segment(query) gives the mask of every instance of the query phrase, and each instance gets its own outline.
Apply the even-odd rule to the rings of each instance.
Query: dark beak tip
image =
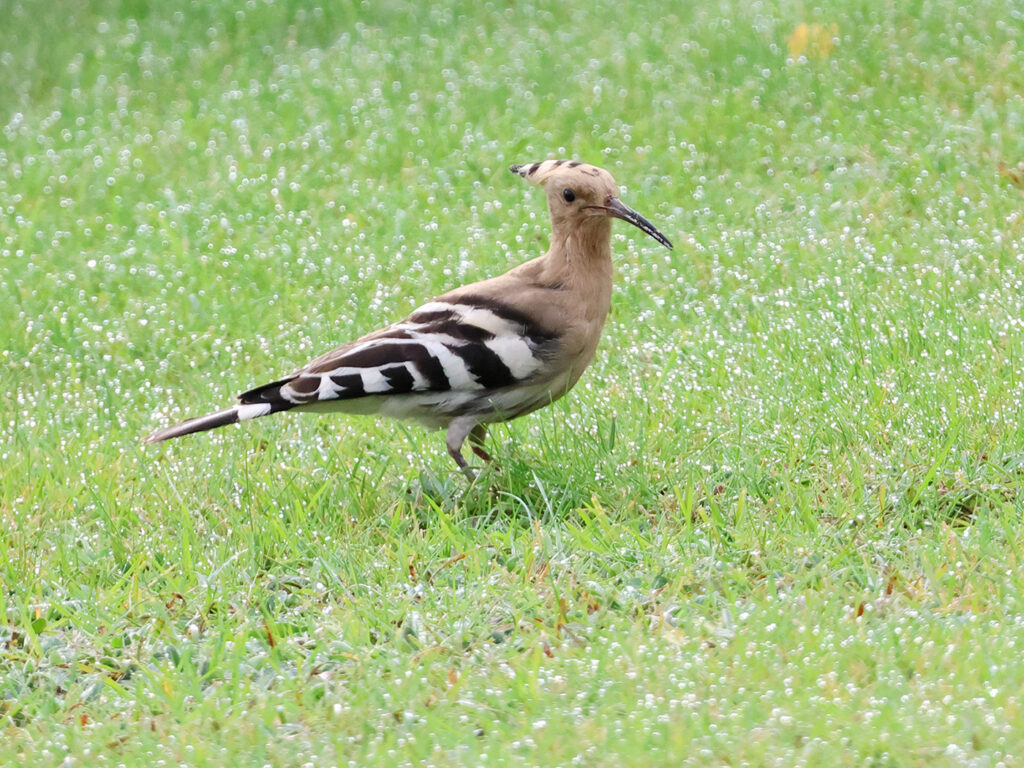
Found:
[[[671,241],[648,220],[617,198],[609,197],[603,209],[610,215],[623,220],[635,226],[645,233],[670,250],[674,250]]]

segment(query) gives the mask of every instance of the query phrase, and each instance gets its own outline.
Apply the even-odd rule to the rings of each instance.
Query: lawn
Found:
[[[1024,764],[1024,27],[1018,2],[679,2],[363,3],[10,0],[0,33],[0,766],[177,765],[996,766]],[[507,171],[508,164],[565,157],[601,164],[619,179],[623,198],[676,242],[671,253],[623,223],[615,226],[616,291],[599,355],[574,392],[551,407],[492,431],[493,464],[470,486],[445,453],[443,435],[373,418],[287,414],[151,447],[140,439],[158,426],[229,405],[236,393],[278,377],[323,351],[396,319],[449,287],[496,274],[547,249],[544,195]]]

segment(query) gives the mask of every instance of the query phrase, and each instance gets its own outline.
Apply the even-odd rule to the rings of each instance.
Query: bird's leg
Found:
[[[469,441],[473,452],[485,462],[492,462],[492,457],[484,447],[487,434],[487,424],[480,423],[473,427],[469,435]]]
[[[476,478],[476,473],[469,466],[465,458],[462,454],[461,449],[466,439],[478,426],[475,417],[462,417],[454,419],[450,424],[446,434],[446,445],[449,453],[461,470],[472,483]]]

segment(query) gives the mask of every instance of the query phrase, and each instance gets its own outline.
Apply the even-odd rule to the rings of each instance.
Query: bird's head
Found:
[[[548,160],[542,162],[509,166],[510,170],[531,182],[545,188],[553,226],[557,230],[569,228],[587,228],[597,220],[612,217],[621,219],[634,225],[668,248],[672,248],[671,242],[652,223],[621,201],[618,196],[618,187],[610,173],[598,167],[576,161]]]

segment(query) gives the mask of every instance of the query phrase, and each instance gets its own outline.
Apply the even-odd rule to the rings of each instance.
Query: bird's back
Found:
[[[543,406],[565,393],[568,378],[561,376],[565,352],[578,356],[584,351],[578,328],[565,321],[565,305],[573,301],[567,286],[536,283],[528,270],[516,269],[499,277],[464,286],[418,308],[405,319],[320,356],[293,375],[241,394],[240,405],[268,409],[334,410],[361,413],[378,412],[398,418],[412,418],[432,426],[444,426],[457,416],[476,413],[488,422],[509,419]],[[525,312],[522,306],[545,307],[545,312]]]

